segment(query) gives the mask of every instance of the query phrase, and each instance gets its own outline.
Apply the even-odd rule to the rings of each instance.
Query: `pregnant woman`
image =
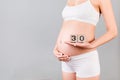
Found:
[[[61,61],[62,66],[62,70],[63,80],[100,80],[100,67],[99,58],[98,54],[97,47],[106,43],[111,40],[117,36],[117,26],[115,21],[114,14],[112,8],[111,1],[109,0],[68,0],[62,12],[63,22],[62,26],[53,51],[58,60]],[[106,33],[96,39],[95,36],[95,29],[101,15],[103,16],[106,26]]]

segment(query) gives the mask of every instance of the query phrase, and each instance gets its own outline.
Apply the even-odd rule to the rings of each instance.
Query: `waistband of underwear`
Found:
[[[93,51],[88,52],[77,55],[73,56],[71,56],[71,60],[73,58],[83,58],[94,55],[98,55],[98,51],[97,50],[93,50]]]

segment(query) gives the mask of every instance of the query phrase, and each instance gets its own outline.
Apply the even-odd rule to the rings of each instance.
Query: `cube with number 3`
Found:
[[[76,41],[77,43],[77,35],[72,35],[70,36],[71,42],[75,43]]]

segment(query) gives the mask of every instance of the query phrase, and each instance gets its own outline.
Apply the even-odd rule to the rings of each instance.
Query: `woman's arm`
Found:
[[[92,42],[90,43],[95,47],[97,47],[105,43],[106,43],[116,37],[118,33],[117,28],[117,27],[114,15],[111,2],[110,0],[99,0],[100,6],[99,4],[101,12],[103,16],[106,26],[106,33],[97,39],[96,39]]]
[[[117,28],[116,21],[115,20],[113,11],[111,1],[109,0],[98,0],[99,2],[99,6],[104,19],[106,26],[106,33],[101,36],[93,41],[89,43],[85,42],[86,43],[78,43],[64,42],[71,45],[76,46],[83,48],[95,48],[105,43],[106,43],[116,37],[118,33]]]

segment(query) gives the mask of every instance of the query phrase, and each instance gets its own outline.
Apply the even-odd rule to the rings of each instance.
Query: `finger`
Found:
[[[58,56],[58,58],[68,58],[68,56],[66,55],[62,55],[64,56]]]
[[[63,61],[68,62],[70,59],[70,57],[65,57],[63,58],[57,58],[61,61]]]
[[[71,42],[69,41],[65,41],[66,44],[71,44]]]
[[[68,62],[72,59],[68,58],[63,60],[64,62]]]
[[[65,42],[65,43],[73,45],[75,43],[69,42]]]
[[[64,58],[68,57],[69,56],[62,53],[57,50],[54,51],[56,57],[61,58],[59,57]]]
[[[72,59],[69,57],[67,58],[63,61],[68,62]]]
[[[56,48],[54,51],[55,55],[62,55],[62,53],[60,53]]]
[[[73,46],[77,46],[76,43],[66,42],[64,43],[66,43]]]
[[[68,57],[67,61],[70,61],[71,59],[72,58]]]
[[[62,53],[57,52],[59,53],[55,55],[58,57],[63,57],[62,54]]]
[[[62,58],[60,59],[58,60],[60,61],[66,61],[66,59]]]
[[[59,58],[58,57],[59,61],[64,61],[64,58]]]

